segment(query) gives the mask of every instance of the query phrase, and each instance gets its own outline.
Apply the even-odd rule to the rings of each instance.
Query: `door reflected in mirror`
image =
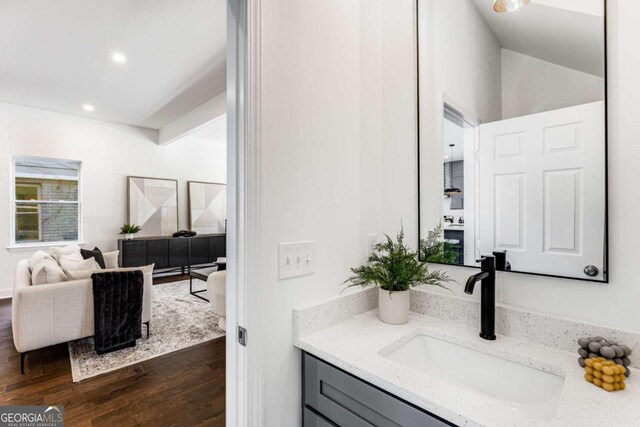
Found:
[[[429,262],[474,266],[481,255],[495,255],[498,269],[504,270],[607,282],[606,169],[605,0],[531,0],[512,12],[498,13],[494,8],[495,0],[417,0],[419,81],[420,214],[421,256]]]

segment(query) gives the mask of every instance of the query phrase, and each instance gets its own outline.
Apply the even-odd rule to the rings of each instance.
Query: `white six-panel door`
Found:
[[[479,247],[482,254],[489,254],[495,249],[507,249],[507,257],[513,270],[602,280],[603,276],[605,211],[605,156],[604,101],[577,106],[480,125],[479,158]],[[600,272],[594,277],[588,277],[583,271],[586,265],[596,266]]]

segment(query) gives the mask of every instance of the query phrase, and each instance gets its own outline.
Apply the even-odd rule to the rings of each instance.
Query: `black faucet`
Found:
[[[495,250],[494,249],[493,254],[495,256],[495,260],[496,270],[499,271],[510,271],[511,267],[510,262],[506,260],[507,251],[505,250]]]
[[[487,340],[496,340],[495,329],[495,272],[496,270],[495,257],[491,256],[483,256],[480,260],[476,261],[481,263],[481,272],[469,277],[465,286],[465,293],[472,295],[476,282],[481,281],[481,328],[480,337]]]

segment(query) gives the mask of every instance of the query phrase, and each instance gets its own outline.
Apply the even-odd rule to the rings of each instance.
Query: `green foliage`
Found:
[[[458,253],[454,244],[443,241],[443,229],[441,223],[438,226],[431,230],[429,232],[426,239],[421,239],[420,244],[420,259],[428,262],[448,264],[455,264]]]
[[[141,229],[141,227],[137,225],[133,224],[124,224],[121,228],[120,234],[134,234],[138,233]]]
[[[439,271],[430,272],[426,263],[418,260],[417,253],[409,248],[404,244],[404,233],[402,227],[397,236],[396,243],[385,233],[386,241],[376,244],[373,248],[372,254],[369,258],[367,264],[351,269],[352,275],[343,284],[349,283],[348,287],[359,286],[366,287],[370,285],[374,285],[391,292],[398,291],[404,291],[419,285],[432,285],[446,288],[442,283],[453,281],[446,274]]]

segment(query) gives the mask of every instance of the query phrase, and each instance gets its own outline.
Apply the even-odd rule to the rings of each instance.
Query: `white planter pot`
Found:
[[[134,238],[134,234],[125,234],[124,237],[127,240],[132,240]]]
[[[379,315],[381,320],[386,323],[397,325],[406,324],[409,318],[410,304],[410,290],[390,292],[379,288]]]

